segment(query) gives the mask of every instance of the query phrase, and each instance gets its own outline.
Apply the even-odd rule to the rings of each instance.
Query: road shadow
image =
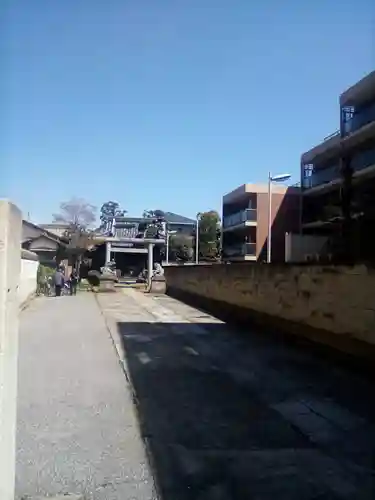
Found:
[[[327,423],[327,416],[303,424],[283,411],[283,403],[292,401],[295,406],[302,399],[314,406],[314,401],[335,401],[335,406],[329,408],[350,408],[359,419],[352,418],[362,434],[375,415],[367,408],[371,385],[369,381],[331,366],[297,347],[256,335],[251,335],[251,340],[228,330],[228,326],[217,323],[152,323],[120,322],[117,327],[122,341],[129,379],[132,385],[141,431],[162,500],[234,500],[255,499],[301,500],[350,498],[367,499],[373,484],[370,464],[374,451],[367,438],[354,450],[357,438],[353,437],[352,428],[346,430]]]

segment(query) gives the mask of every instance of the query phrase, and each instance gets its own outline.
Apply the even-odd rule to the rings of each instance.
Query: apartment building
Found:
[[[223,260],[236,262],[247,261],[265,261],[267,254],[269,207],[268,185],[254,184],[244,184],[223,197],[222,206],[222,250]],[[300,188],[288,187],[275,184],[272,186],[271,221],[272,226],[271,252],[273,262],[285,261],[285,232],[298,232],[300,217]]]
[[[369,249],[368,241],[369,227],[374,228],[375,162],[375,70],[342,94],[339,100],[340,129],[321,143],[302,155],[301,160],[302,210],[302,226],[304,234],[326,236],[328,240],[332,240],[342,233],[343,221],[348,220],[352,221],[352,234],[358,248]]]

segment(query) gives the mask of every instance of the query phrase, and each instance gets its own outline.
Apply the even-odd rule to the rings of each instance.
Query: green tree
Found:
[[[194,257],[194,250],[193,246],[194,242],[193,237],[186,235],[177,234],[169,236],[169,259],[172,261],[180,260],[186,262],[192,261]]]
[[[147,226],[145,233],[145,238],[162,238],[165,236],[164,232],[165,226],[163,222],[164,216],[164,212],[160,210],[144,210],[142,214],[144,218],[150,219],[150,223]],[[162,249],[162,254],[164,251]]]
[[[208,211],[197,214],[199,233],[199,257],[203,260],[216,260],[219,258],[220,250],[220,217],[217,211],[213,210]]]
[[[159,218],[163,218],[165,214],[164,213],[162,210],[158,210],[144,210],[142,216],[145,218],[155,218],[155,219]]]
[[[124,216],[126,212],[126,210],[124,210],[120,209],[120,206],[118,202],[112,201],[108,201],[104,203],[103,204],[100,210],[100,216],[101,226],[103,227],[110,220],[117,216]]]

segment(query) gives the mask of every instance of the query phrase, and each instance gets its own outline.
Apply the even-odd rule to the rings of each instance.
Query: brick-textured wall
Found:
[[[375,345],[375,272],[363,266],[350,267],[281,265],[232,264],[228,265],[167,267],[165,271],[168,289],[173,293],[183,293],[214,301],[218,304],[228,304],[268,316],[278,318],[326,332],[335,337],[341,336],[339,341],[349,338],[357,339]]]

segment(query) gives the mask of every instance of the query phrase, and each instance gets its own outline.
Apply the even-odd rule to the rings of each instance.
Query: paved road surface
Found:
[[[314,355],[252,331],[238,332],[207,315],[167,297],[152,298],[129,288],[114,293],[97,295],[103,318],[92,294],[84,293],[72,298],[38,300],[24,313],[21,332],[18,479],[18,495],[89,491],[93,500],[146,499],[153,498],[153,483],[136,427],[130,390],[133,394],[142,435],[149,454],[152,472],[162,500],[337,500],[341,499],[362,500],[373,498],[374,485],[375,411],[373,407],[373,385],[365,378],[330,364]],[[123,364],[124,372],[116,359],[116,350]],[[65,318],[73,318],[77,323],[67,323]],[[108,329],[116,349],[112,347]]]
[[[130,391],[102,315],[92,294],[85,292],[74,297],[38,298],[22,313],[20,337],[17,476],[16,485],[17,497],[69,493],[86,493],[89,500],[153,500],[153,482],[148,468],[142,441],[140,437]]]
[[[375,411],[373,405],[373,385],[366,379],[334,366],[314,355],[250,331],[236,332],[212,317],[165,296],[154,298],[129,289],[113,297],[101,295],[99,299],[119,352],[124,359],[136,398],[143,436],[147,442],[156,481],[163,500],[296,500],[371,499],[374,493]]]

